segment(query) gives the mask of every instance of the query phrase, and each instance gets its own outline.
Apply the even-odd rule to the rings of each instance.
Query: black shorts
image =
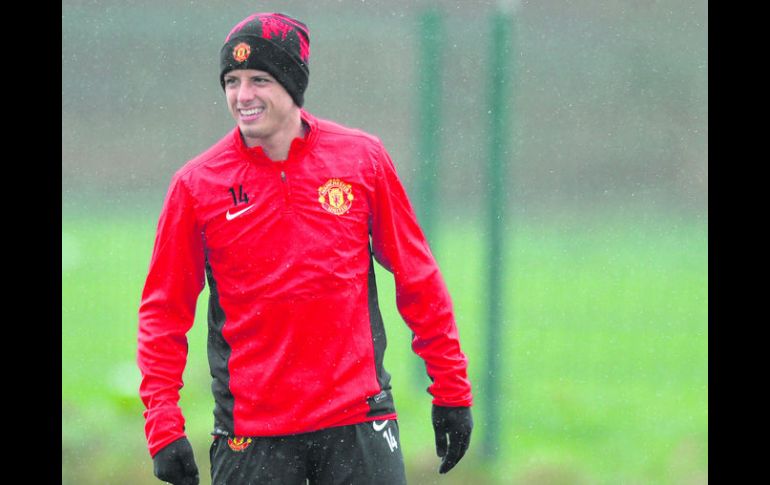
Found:
[[[395,420],[367,422],[355,425],[337,427],[309,433],[274,437],[244,437],[232,438],[216,436],[210,450],[212,485],[250,485],[263,484],[298,485],[302,484],[319,485],[363,485],[378,484],[399,485],[406,484],[403,456],[401,452],[398,425]]]

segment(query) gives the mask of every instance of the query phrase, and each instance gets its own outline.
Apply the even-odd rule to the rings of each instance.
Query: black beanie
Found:
[[[220,82],[224,90],[224,77],[227,72],[237,69],[256,69],[268,72],[285,88],[299,107],[304,104],[304,93],[308,85],[309,69],[309,32],[306,24],[280,13],[256,13],[241,21],[230,31],[220,52]]]

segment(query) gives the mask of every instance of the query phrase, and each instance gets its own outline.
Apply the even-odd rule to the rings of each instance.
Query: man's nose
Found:
[[[245,103],[251,101],[255,96],[255,92],[250,86],[242,84],[239,88],[238,93],[238,99],[239,103]]]

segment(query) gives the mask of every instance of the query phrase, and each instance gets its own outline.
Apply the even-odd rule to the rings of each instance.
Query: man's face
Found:
[[[290,130],[299,110],[285,88],[268,73],[260,70],[249,69],[229,71],[224,77],[226,99],[232,116],[236,120],[247,146],[267,145],[285,130]]]

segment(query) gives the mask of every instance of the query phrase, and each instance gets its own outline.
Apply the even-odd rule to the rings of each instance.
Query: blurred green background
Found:
[[[218,51],[230,27],[254,11],[283,11],[308,23],[311,35],[310,81],[305,107],[314,114],[378,134],[389,150],[422,218],[432,215],[430,240],[452,295],[476,399],[474,436],[467,456],[448,476],[437,475],[426,380],[409,346],[410,333],[395,309],[392,280],[384,270],[378,272],[382,308],[389,339],[385,365],[392,374],[410,483],[571,484],[704,484],[708,482],[708,13],[706,1],[419,1],[330,0],[266,2],[126,1],[66,1],[62,2],[62,473],[66,484],[157,484],[146,449],[135,359],[137,312],[162,200],[173,171],[233,128],[218,81]],[[486,392],[487,285],[489,232],[486,202],[491,186],[485,172],[489,156],[491,15],[502,6],[513,14],[509,92],[504,213],[504,314],[500,346],[500,395],[490,402]],[[429,209],[422,200],[419,111],[423,68],[421,18],[429,8],[441,16],[444,36],[440,46],[440,166],[431,176],[437,199]],[[207,484],[212,404],[205,347],[205,289],[190,337],[190,354],[181,403],[202,476]],[[484,456],[481,445],[491,432],[484,413],[492,404],[501,410],[496,457]]]

